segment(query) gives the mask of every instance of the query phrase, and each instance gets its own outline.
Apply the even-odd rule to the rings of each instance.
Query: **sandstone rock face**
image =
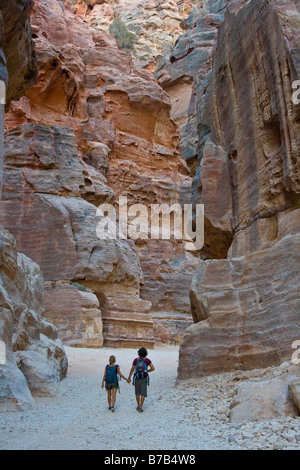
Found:
[[[154,329],[153,320],[149,314],[151,306],[151,302],[145,301],[129,292],[127,295],[123,292],[120,297],[116,291],[117,286],[112,285],[105,288],[105,295],[100,296],[100,300],[103,306],[103,334],[105,339],[105,343],[113,347],[130,347],[134,348],[143,345],[152,349],[155,332]]]
[[[136,203],[152,204],[189,202],[191,195],[191,180],[184,162],[177,151],[178,141],[177,128],[170,116],[170,104],[168,96],[157,83],[150,72],[136,68],[128,54],[120,49],[113,37],[90,26],[61,2],[51,0],[46,3],[36,0],[31,20],[39,70],[37,84],[26,92],[26,97],[12,103],[6,121],[5,185],[0,213],[0,220],[16,237],[20,250],[40,265],[46,281],[46,317],[58,325],[64,340],[71,344],[92,346],[106,345],[136,345],[144,342],[151,348],[155,341],[162,340],[153,324],[161,319],[151,317],[152,312],[180,313],[180,320],[177,324],[177,339],[183,335],[184,328],[190,324],[188,288],[198,261],[193,254],[187,253],[181,241],[142,240],[102,240],[97,237],[96,228],[101,219],[96,212],[100,203],[114,203],[118,211],[118,195],[127,195],[129,205]],[[69,282],[79,284],[79,293],[72,287]],[[58,24],[59,28],[49,28],[50,24]],[[82,288],[89,292],[89,296],[83,295]],[[171,335],[164,332],[163,339]]]
[[[37,74],[37,68],[33,49],[32,45],[29,13],[32,6],[32,0],[12,0],[10,1],[3,1],[0,3],[1,13],[0,25],[1,29],[1,35],[0,42],[1,52],[0,77],[1,83],[5,84],[5,95],[6,109],[12,99],[17,99],[22,96],[26,88],[33,84]],[[1,132],[0,143],[0,196],[2,192],[3,170],[3,132]],[[3,130],[4,107],[1,103],[0,108],[0,126]],[[4,97],[1,94],[1,101]]]
[[[210,258],[225,258],[232,241],[231,215],[232,217],[231,196],[228,167],[225,150],[210,137],[210,129],[203,121],[201,109],[207,87],[207,77],[212,67],[212,55],[219,27],[224,17],[224,13],[227,1],[215,1],[203,2],[192,9],[189,16],[183,23],[185,31],[178,39],[170,54],[165,56],[159,65],[156,75],[157,80],[170,96],[172,107],[171,116],[178,125],[180,132],[180,142],[179,149],[190,170],[190,174],[194,176],[192,200],[193,204],[205,204],[205,243],[202,251],[202,256]]]
[[[51,282],[47,282],[45,286],[45,305],[46,317],[52,320],[58,329],[60,338],[64,344],[75,347],[79,347],[82,345],[85,347],[94,347],[101,348],[103,345],[103,338],[102,331],[103,327],[99,302],[95,294],[80,285],[75,283],[71,284]]]
[[[182,364],[193,368],[193,361],[198,374],[206,375],[221,370],[250,369],[256,367],[266,367],[271,364],[278,364],[291,357],[291,344],[299,336],[298,325],[299,255],[299,236],[291,236],[279,241],[271,248],[255,252],[243,257],[203,262],[193,280],[191,291],[191,300],[193,316],[197,323],[187,330],[181,353]]]
[[[251,3],[240,10],[237,14],[229,12],[220,30],[215,55],[211,82],[206,97],[205,120],[209,127],[213,129],[214,137],[226,152],[230,171],[233,202],[232,228],[236,232],[246,229],[258,219],[268,218],[286,209],[295,207],[295,199],[299,193],[299,181],[298,177],[300,144],[298,126],[299,108],[293,104],[291,95],[293,81],[299,78],[299,63],[295,54],[298,41],[299,11],[295,3],[278,2],[274,6],[266,1],[259,7]],[[227,44],[232,40],[230,71],[228,60],[221,49],[221,44]],[[250,20],[257,25],[254,30],[247,29],[247,34],[243,33],[231,35],[232,31],[243,31]],[[278,50],[278,57],[274,58],[272,54],[274,50]],[[241,121],[240,130],[234,124]],[[259,58],[265,59],[259,65]]]
[[[0,265],[1,293],[0,297],[1,303],[1,340],[5,342],[6,348],[6,363],[1,366],[1,392],[4,384],[4,392],[2,392],[1,409],[9,409],[32,404],[32,396],[51,395],[57,392],[59,381],[67,374],[67,359],[61,342],[58,338],[57,329],[43,317],[44,309],[44,283],[40,268],[23,254],[17,253],[15,239],[2,227],[0,243],[1,261]],[[17,364],[22,374],[17,372]],[[7,386],[11,391],[7,394]]]
[[[208,374],[220,371],[263,367],[290,359],[292,353],[291,344],[300,337],[299,308],[299,208],[299,106],[292,102],[292,83],[299,78],[299,36],[300,14],[297,2],[278,1],[274,2],[232,2],[218,31],[211,72],[198,83],[199,99],[197,106],[197,135],[200,145],[196,154],[197,162],[194,184],[194,201],[206,201],[205,217],[211,225],[219,229],[219,242],[228,232],[233,237],[230,249],[219,251],[205,249],[204,254],[212,260],[202,261],[192,283],[191,302],[195,324],[188,329],[180,351],[179,378]],[[161,80],[170,80],[171,75],[168,69],[165,77],[161,73]],[[226,191],[224,196],[218,181]]]
[[[15,238],[0,225],[0,336],[1,344],[4,348],[0,369],[0,410],[16,410],[20,408],[31,407],[34,403],[33,396],[47,395],[56,393],[59,382],[67,374],[67,359],[61,342],[58,338],[57,329],[43,317],[44,309],[44,283],[41,271],[38,265],[22,254],[18,253]],[[24,0],[0,2],[2,31],[1,44],[1,51],[2,63],[0,71],[0,78],[6,85],[7,89],[6,102],[8,106],[11,99],[17,99],[24,93],[25,89],[33,84],[37,73],[37,68],[32,46],[29,13],[33,2]],[[0,177],[0,196],[2,191],[3,121],[4,107],[1,103],[1,129],[0,150],[1,154]]]
[[[191,0],[122,0],[117,2],[110,0],[103,2],[99,1],[73,0],[64,0],[64,4],[70,7],[75,13],[83,18],[90,24],[97,29],[107,32],[116,19],[121,21],[122,34],[118,34],[121,40],[120,45],[126,46],[134,59],[136,65],[151,71],[154,71],[158,63],[164,55],[168,53],[178,37],[182,34],[181,22],[185,19],[193,3]]]
[[[2,16],[3,28],[1,44],[3,46],[4,58],[1,53],[2,61],[1,71],[8,77],[7,88],[6,103],[7,107],[12,99],[19,99],[28,87],[34,84],[37,74],[37,68],[31,36],[30,17],[30,11],[33,4],[33,0],[1,0],[0,5]],[[4,69],[3,62],[7,68],[7,73]]]

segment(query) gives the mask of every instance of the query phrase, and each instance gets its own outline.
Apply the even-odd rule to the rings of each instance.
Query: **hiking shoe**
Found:
[[[111,410],[113,412],[115,412],[115,409],[112,405]]]

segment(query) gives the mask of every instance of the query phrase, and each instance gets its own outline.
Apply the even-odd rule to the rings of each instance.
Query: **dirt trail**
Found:
[[[36,399],[36,406],[33,410],[25,412],[7,412],[0,414],[0,449],[80,449],[133,450],[143,449],[154,450],[236,449],[241,448],[256,448],[260,430],[259,425],[255,425],[247,438],[238,446],[230,436],[238,431],[220,411],[220,407],[227,408],[230,400],[222,388],[223,379],[208,378],[175,386],[178,360],[178,347],[167,346],[162,348],[149,351],[149,356],[156,368],[151,377],[148,397],[145,402],[144,413],[137,413],[133,386],[121,380],[121,393],[117,395],[116,409],[115,414],[108,410],[106,391],[100,388],[104,369],[110,355],[115,355],[124,375],[127,376],[133,359],[136,355],[136,350],[128,349],[113,350],[106,348],[99,350],[66,348],[69,361],[68,377],[62,381],[60,397]]]
[[[178,357],[178,348],[171,346],[149,352],[149,356],[157,370],[152,374],[148,397],[145,402],[144,413],[137,413],[133,386],[122,380],[120,386],[122,392],[117,394],[116,410],[114,414],[108,410],[106,392],[100,388],[104,368],[111,353],[115,355],[123,373],[127,377],[133,359],[136,355],[136,350],[126,349],[113,350],[106,348],[99,350],[66,348],[69,361],[68,377],[61,382],[61,396],[57,398],[37,399],[35,409],[29,412],[7,413],[0,414],[0,447],[6,449],[156,449],[178,449],[211,448],[213,443],[211,436],[200,425],[197,433],[191,433],[192,403],[189,409],[181,403],[185,391],[175,388]]]

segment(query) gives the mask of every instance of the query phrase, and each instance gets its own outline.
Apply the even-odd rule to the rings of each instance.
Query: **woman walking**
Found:
[[[109,359],[109,364],[105,368],[102,383],[102,390],[104,387],[104,382],[107,391],[107,395],[109,408],[113,413],[115,411],[116,395],[119,388],[119,383],[118,374],[122,378],[128,383],[130,383],[130,380],[123,376],[121,372],[118,364],[116,364],[116,358],[112,355]]]
[[[149,373],[154,371],[155,367],[149,358],[147,358],[148,353],[146,349],[143,347],[138,350],[138,357],[134,359],[128,378],[129,382],[133,373],[134,373],[135,397],[136,395],[137,408],[136,408],[138,412],[143,412],[143,406],[145,399],[147,396],[147,388],[149,381]]]

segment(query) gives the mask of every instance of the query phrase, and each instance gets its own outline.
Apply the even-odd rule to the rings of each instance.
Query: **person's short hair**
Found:
[[[146,357],[148,353],[146,349],[143,347],[138,350],[138,354],[139,356],[144,358]]]
[[[109,359],[109,363],[112,364],[117,361],[116,360],[116,359],[114,355],[111,355]]]

